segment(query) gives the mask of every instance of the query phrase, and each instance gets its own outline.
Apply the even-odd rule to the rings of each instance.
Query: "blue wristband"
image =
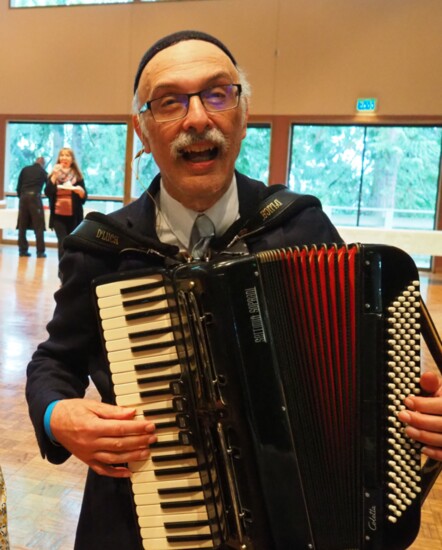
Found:
[[[44,416],[44,428],[47,435],[51,441],[53,443],[57,443],[57,442],[51,430],[50,423],[50,421],[54,406],[60,401],[58,400],[51,402],[47,407]]]

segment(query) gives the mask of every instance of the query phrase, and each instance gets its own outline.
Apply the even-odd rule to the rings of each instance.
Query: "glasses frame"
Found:
[[[175,121],[186,117],[188,113],[190,104],[190,98],[194,96],[198,96],[203,106],[207,112],[223,112],[237,108],[239,104],[242,91],[242,84],[224,84],[226,85],[213,86],[204,89],[198,92],[190,93],[184,93],[168,94],[166,95],[187,96],[186,112],[181,116],[165,120],[157,120],[151,108],[151,104],[162,99],[167,96],[162,96],[145,102],[139,109],[138,113],[143,114],[150,110],[151,113],[154,120],[159,123]],[[238,93],[237,98],[237,102],[235,106],[230,107],[223,109],[208,109],[205,104],[201,95],[205,92],[214,88],[218,88],[220,87],[224,88],[231,87],[236,88]]]

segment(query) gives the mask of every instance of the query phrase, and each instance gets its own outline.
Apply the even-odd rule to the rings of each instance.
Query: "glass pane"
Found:
[[[153,178],[159,173],[159,169],[154,160],[152,155],[144,153],[137,158],[136,157],[139,152],[143,150],[142,144],[136,133],[134,133],[134,140],[132,170],[132,189],[131,193],[132,197],[137,198],[142,194],[142,192],[148,188]]]
[[[434,228],[441,150],[442,128],[405,126],[386,127],[372,126],[309,126],[293,125],[291,159],[289,175],[289,186],[296,191],[314,194],[321,199],[324,209],[336,225],[347,226],[358,226],[397,229],[423,229],[430,230]],[[430,257],[415,257],[419,267],[430,267]]]
[[[401,229],[433,229],[435,224],[435,214],[441,145],[442,128],[426,127],[373,127],[367,129],[366,149],[360,210],[360,221],[357,225]]]
[[[127,124],[107,124],[85,123],[79,124],[10,122],[7,127],[7,133],[5,173],[6,191],[15,192],[18,176],[23,167],[34,162],[37,156],[43,156],[46,160],[46,168],[49,173],[57,159],[59,150],[65,146],[73,149],[79,166],[82,172],[89,195],[123,197]]]
[[[269,175],[270,153],[271,129],[270,125],[256,125],[250,124],[247,128],[247,136],[243,139],[240,152],[236,164],[236,169],[249,177],[256,179],[268,184]]]
[[[361,166],[364,141],[364,129],[360,127],[336,126],[293,126],[289,178],[289,185],[295,192],[312,194],[321,199],[324,209],[332,219],[336,225],[352,225],[356,223],[359,185],[361,174]]]

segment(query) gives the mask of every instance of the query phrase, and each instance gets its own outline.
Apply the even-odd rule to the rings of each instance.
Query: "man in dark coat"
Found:
[[[148,50],[141,61],[134,85],[134,124],[146,153],[152,153],[161,172],[137,201],[108,216],[108,230],[92,219],[86,220],[65,243],[66,251],[60,263],[63,279],[62,287],[57,291],[54,316],[48,325],[49,338],[39,345],[28,367],[26,397],[42,455],[55,464],[62,463],[73,454],[86,463],[89,468],[75,546],[76,550],[137,550],[142,549],[131,492],[129,462],[144,461],[149,457],[149,446],[157,441],[153,422],[138,414],[136,408],[116,406],[109,367],[103,350],[92,299],[91,282],[96,277],[138,268],[162,266],[185,259],[193,261],[192,228],[197,217],[203,213],[213,222],[217,250],[246,254],[277,247],[342,241],[317,201],[311,201],[262,232],[241,235],[241,227],[259,211],[262,201],[272,193],[272,189],[235,171],[235,163],[246,129],[250,89],[244,74],[227,48],[214,37],[195,31],[184,31],[161,39]],[[84,397],[91,379],[102,397],[102,403]],[[112,253],[113,245],[120,253]],[[151,550],[158,550],[154,541]]]
[[[20,172],[16,189],[19,200],[18,227],[18,237],[19,255],[23,257],[27,257],[31,255],[28,250],[29,246],[26,234],[28,229],[34,229],[36,241],[37,258],[46,258],[44,237],[45,225],[45,220],[42,199],[42,191],[47,181],[48,174],[44,168],[45,164],[45,159],[39,156],[33,164],[25,167]]]

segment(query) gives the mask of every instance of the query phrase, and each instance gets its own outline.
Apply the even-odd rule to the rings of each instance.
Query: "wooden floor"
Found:
[[[26,365],[37,344],[45,338],[45,326],[52,313],[54,292],[58,287],[56,251],[50,248],[47,259],[36,259],[34,250],[31,258],[19,258],[15,247],[0,244],[0,414],[2,419],[0,437],[0,464],[6,481],[10,539],[12,550],[69,550],[73,548],[74,533],[80,505],[85,474],[85,466],[74,458],[60,466],[51,465],[41,459],[28,416],[24,393]],[[423,508],[421,530],[418,538],[412,546],[412,550],[433,550],[442,549],[442,478],[434,487]],[[442,277],[422,274],[421,283],[423,296],[438,328],[442,333]]]

